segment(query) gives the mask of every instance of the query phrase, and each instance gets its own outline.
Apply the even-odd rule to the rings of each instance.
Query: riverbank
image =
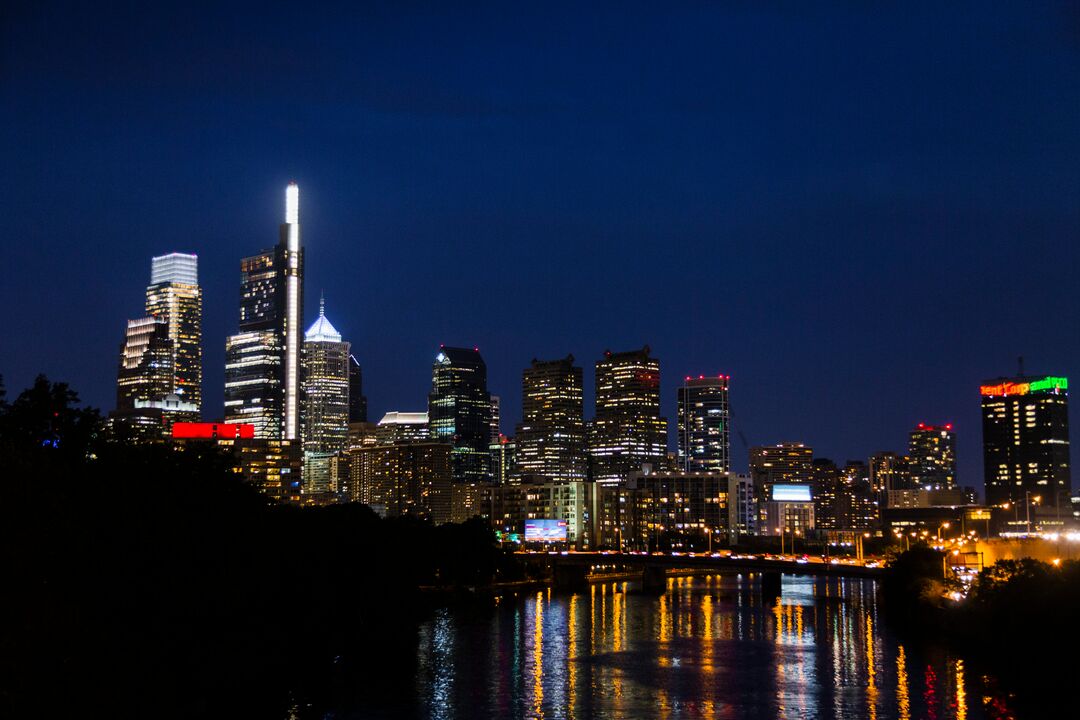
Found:
[[[966,590],[942,575],[942,554],[927,548],[914,548],[898,556],[888,567],[881,586],[886,615],[905,634],[944,643],[978,659],[991,672],[1001,678],[1002,685],[1016,697],[1018,706],[1036,714],[1057,703],[1075,679],[1074,663],[1062,659],[1073,657],[1080,635],[1075,618],[1080,602],[1080,561],[1066,561],[1056,565],[1035,560],[1005,560],[983,570]]]

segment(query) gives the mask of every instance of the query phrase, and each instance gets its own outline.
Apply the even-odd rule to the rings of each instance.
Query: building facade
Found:
[[[308,494],[336,493],[340,484],[333,459],[348,448],[350,346],[325,316],[325,303],[321,302],[318,318],[306,332],[302,349],[303,393],[304,404],[302,413],[303,445],[305,454],[304,477],[304,492]]]
[[[730,472],[730,439],[729,376],[720,375],[715,377],[686,378],[682,386],[677,389],[678,427],[678,461],[680,468],[686,472]]]
[[[254,423],[258,437],[301,440],[301,324],[303,313],[303,250],[300,243],[299,188],[294,182],[287,187],[285,222],[279,227],[279,242],[275,247],[241,260],[241,276],[239,333],[228,338],[226,344],[225,422]]]
[[[524,482],[572,481],[585,480],[587,476],[587,467],[582,388],[582,369],[573,365],[574,357],[570,355],[563,359],[548,361],[533,360],[529,368],[523,370],[522,389],[522,423],[518,426],[515,438],[517,466]]]
[[[349,359],[349,422],[367,422],[367,400],[363,392],[363,386],[362,369],[354,354],[350,354]]]
[[[436,355],[432,372],[432,389],[429,395],[429,431],[432,439],[453,445],[451,456],[452,474],[455,483],[489,482],[490,478],[489,448],[491,429],[491,398],[487,388],[486,365],[477,349],[442,347]]]
[[[193,406],[196,414],[201,412],[202,392],[202,295],[198,280],[197,258],[194,254],[172,253],[152,258],[151,282],[146,291],[146,315],[165,320],[169,339],[173,342],[173,391],[183,403]]]
[[[952,424],[938,425],[919,423],[909,434],[909,470],[912,486],[927,490],[942,490],[956,486],[956,457],[955,436]]]
[[[596,483],[611,484],[625,481],[633,471],[641,470],[643,466],[662,467],[667,459],[667,421],[660,414],[660,362],[651,356],[649,346],[639,350],[615,353],[608,351],[595,367],[595,417],[589,429],[588,445],[591,477]]]
[[[1025,505],[1032,503],[1032,498],[1045,507],[1068,508],[1071,489],[1068,424],[1068,379],[1056,376],[1020,376],[986,381],[981,386],[984,478],[987,504],[992,506],[1007,503]]]

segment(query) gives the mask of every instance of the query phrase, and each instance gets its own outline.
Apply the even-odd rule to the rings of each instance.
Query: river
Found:
[[[780,598],[764,599],[752,575],[715,575],[670,578],[664,594],[641,593],[636,582],[607,582],[574,594],[547,590],[499,599],[493,607],[441,609],[419,627],[414,681],[360,694],[360,707],[321,715],[325,717],[516,718],[839,718],[959,720],[1014,717],[1005,698],[966,659],[948,651],[905,645],[890,631],[881,613],[874,580],[784,576]]]

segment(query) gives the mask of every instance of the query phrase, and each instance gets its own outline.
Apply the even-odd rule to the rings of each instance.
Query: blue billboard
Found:
[[[525,521],[525,542],[565,542],[567,538],[567,524],[566,520],[542,519],[530,519]]]
[[[775,484],[772,489],[772,501],[777,502],[812,502],[810,485],[791,484]]]

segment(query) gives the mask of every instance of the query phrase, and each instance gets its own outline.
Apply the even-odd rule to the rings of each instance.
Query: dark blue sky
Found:
[[[205,295],[205,390],[208,417],[221,414],[224,337],[236,329],[238,259],[275,242],[287,180],[299,181],[307,261],[308,323],[324,288],[330,318],[352,343],[362,364],[372,414],[425,407],[432,358],[440,343],[480,346],[509,432],[520,415],[520,371],[532,359],[574,354],[586,369],[587,415],[591,415],[592,364],[602,352],[651,345],[662,362],[664,411],[673,418],[675,387],[683,374],[731,373],[734,420],[751,445],[798,439],[838,461],[905,446],[908,427],[919,421],[957,424],[961,481],[981,486],[978,381],[1013,371],[1021,353],[1030,370],[1080,377],[1080,304],[1074,283],[1080,263],[1080,12],[1068,3],[688,3],[671,5],[508,3],[454,9],[406,3],[328,11],[306,4],[201,5],[17,2],[0,10],[0,204],[4,276],[0,288],[0,371],[15,392],[40,371],[72,383],[91,404],[112,408],[117,352],[126,318],[139,315],[152,255],[175,250],[197,252]],[[736,466],[746,467],[745,448],[735,439]]]

